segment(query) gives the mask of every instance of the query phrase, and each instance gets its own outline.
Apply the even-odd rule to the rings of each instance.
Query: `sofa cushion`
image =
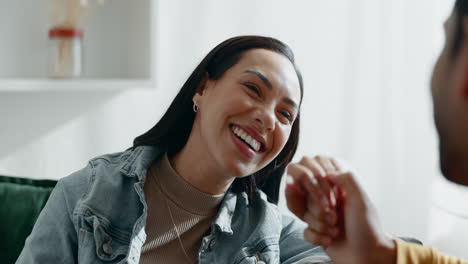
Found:
[[[38,216],[47,201],[50,194],[57,182],[53,180],[39,180],[24,178],[0,176],[0,259],[2,259],[2,263],[14,263],[19,255],[24,245],[26,238],[30,234]]]

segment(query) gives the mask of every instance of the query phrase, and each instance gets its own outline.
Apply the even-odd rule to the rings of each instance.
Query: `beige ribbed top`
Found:
[[[145,229],[147,235],[147,239],[142,249],[142,254],[139,262],[143,264],[156,263],[196,263],[198,259],[198,252],[201,245],[201,240],[209,228],[216,215],[217,209],[225,194],[217,195],[212,195],[201,192],[186,181],[173,169],[166,154],[163,158],[156,162],[152,170],[148,170],[146,183],[144,187],[144,191],[148,208],[147,223]],[[176,226],[181,238],[182,244],[191,262],[188,261],[179,242],[174,224]]]

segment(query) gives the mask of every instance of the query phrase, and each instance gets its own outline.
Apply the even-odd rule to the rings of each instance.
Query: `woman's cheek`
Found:
[[[282,150],[287,142],[288,139],[290,135],[291,130],[290,126],[289,128],[285,128],[281,129],[280,135],[277,137],[280,139],[281,149]]]
[[[239,101],[234,104],[237,105],[238,108],[242,109],[247,108],[249,108],[253,105],[250,99],[248,98],[243,98],[239,100],[237,100]]]

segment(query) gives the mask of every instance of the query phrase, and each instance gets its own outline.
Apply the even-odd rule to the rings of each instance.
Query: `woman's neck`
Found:
[[[202,192],[213,195],[222,194],[226,192],[236,177],[226,175],[226,172],[218,168],[214,162],[214,157],[210,157],[210,155],[205,148],[196,145],[191,135],[184,148],[172,157],[169,157],[170,162],[175,171],[190,184]]]

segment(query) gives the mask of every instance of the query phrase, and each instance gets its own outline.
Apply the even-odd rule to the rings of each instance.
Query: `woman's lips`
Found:
[[[231,128],[229,129],[230,131],[231,137],[234,143],[241,152],[246,156],[251,159],[257,154],[247,143],[243,141],[235,135]]]
[[[258,142],[260,147],[259,148],[256,152],[264,152],[266,147],[265,148],[266,144],[264,137],[261,136],[256,130],[251,127],[248,126],[236,125],[238,127],[242,130],[246,132],[246,134],[250,136],[250,137]]]

